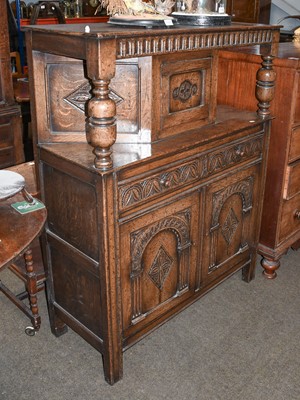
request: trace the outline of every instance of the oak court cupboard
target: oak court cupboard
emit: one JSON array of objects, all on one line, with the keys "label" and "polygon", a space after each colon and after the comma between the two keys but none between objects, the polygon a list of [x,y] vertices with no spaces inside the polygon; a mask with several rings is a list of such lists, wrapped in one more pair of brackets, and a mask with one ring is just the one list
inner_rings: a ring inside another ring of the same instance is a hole
[{"label": "oak court cupboard", "polygon": [[[269,105],[273,95],[275,76],[272,67],[272,54],[276,53],[279,31],[275,25],[234,24],[224,27],[173,26],[169,29],[159,28],[147,29],[118,27],[108,24],[90,24],[88,31],[84,25],[30,26],[25,28],[33,107],[33,122],[37,145],[36,158],[38,164],[42,197],[48,211],[45,242],[47,256],[49,313],[53,333],[58,336],[65,333],[68,325],[102,354],[105,378],[111,385],[122,378],[122,352],[235,272],[242,269],[243,280],[249,281],[253,278],[259,233],[270,119]],[[216,104],[218,50],[253,44],[261,45],[262,62],[257,77],[258,112],[250,112]]]}]

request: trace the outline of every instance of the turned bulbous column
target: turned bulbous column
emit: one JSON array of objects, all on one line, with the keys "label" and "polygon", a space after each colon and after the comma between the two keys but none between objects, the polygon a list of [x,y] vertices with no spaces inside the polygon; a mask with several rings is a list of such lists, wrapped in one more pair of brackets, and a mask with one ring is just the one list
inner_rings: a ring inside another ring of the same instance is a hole
[{"label": "turned bulbous column", "polygon": [[112,39],[100,41],[96,39],[87,42],[86,53],[86,64],[87,76],[90,80],[92,85],[92,97],[87,104],[88,120],[86,126],[86,130],[87,140],[92,147],[95,155],[94,164],[95,168],[104,171],[110,169],[113,165],[111,157],[111,146],[115,143],[117,135],[116,126],[116,104],[109,96],[110,91],[109,86],[111,79],[115,76],[116,62],[116,40]]},{"label": "turned bulbous column", "polygon": [[115,119],[116,111],[116,106],[114,101],[109,98],[109,91],[108,82],[101,80],[94,80],[93,83],[94,87],[93,92],[94,97],[88,102],[88,112],[89,118],[87,128],[87,138],[90,144],[94,147],[95,161],[95,167],[104,170],[112,167],[111,152],[112,154],[111,147],[116,141],[116,123]]},{"label": "turned bulbous column", "polygon": [[273,62],[274,56],[269,55],[267,56],[262,55],[262,67],[258,71],[256,77],[257,81],[256,86],[256,90],[255,94],[258,101],[258,108],[257,113],[263,118],[269,116],[270,112],[270,104],[274,97],[275,87],[276,73],[273,68]]}]

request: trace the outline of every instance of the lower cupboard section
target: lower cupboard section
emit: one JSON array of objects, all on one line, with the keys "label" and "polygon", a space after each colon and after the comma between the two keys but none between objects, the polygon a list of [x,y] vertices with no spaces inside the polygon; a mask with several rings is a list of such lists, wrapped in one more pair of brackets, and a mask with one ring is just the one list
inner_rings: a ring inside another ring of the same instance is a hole
[{"label": "lower cupboard section", "polygon": [[[60,170],[56,167],[57,161],[51,152],[42,154],[45,159],[41,166],[44,200],[49,209],[46,236],[48,279],[48,296],[52,332],[58,336],[65,333],[67,325],[103,354],[105,376],[110,383],[120,378],[122,367],[122,352],[237,271],[242,270],[243,280],[250,281],[254,274],[262,204],[263,168],[261,154],[256,152],[244,158],[239,155],[232,159],[237,163],[225,169],[228,153],[218,151],[214,160],[217,172],[213,175],[196,176],[192,181],[181,179],[166,188],[164,183],[150,177],[163,175],[166,165],[157,165],[148,179],[159,185],[156,195],[147,200],[147,181],[137,168],[128,175],[120,174],[126,185],[136,181],[144,182],[145,200],[125,211],[119,207],[118,175],[112,171],[102,175],[64,162]],[[187,157],[182,157],[182,163],[176,161],[176,170],[187,163]],[[114,379],[108,375],[113,371]]]},{"label": "lower cupboard section", "polygon": [[260,179],[260,163],[228,176],[226,180],[217,181],[193,192],[172,200],[156,209],[155,213],[149,212],[123,223],[120,228],[120,250],[122,255],[121,272],[122,322],[125,347],[151,329],[190,303],[240,268],[244,268],[243,278],[248,281],[253,277],[255,264],[255,244],[257,240],[257,222],[260,211],[259,201]]}]

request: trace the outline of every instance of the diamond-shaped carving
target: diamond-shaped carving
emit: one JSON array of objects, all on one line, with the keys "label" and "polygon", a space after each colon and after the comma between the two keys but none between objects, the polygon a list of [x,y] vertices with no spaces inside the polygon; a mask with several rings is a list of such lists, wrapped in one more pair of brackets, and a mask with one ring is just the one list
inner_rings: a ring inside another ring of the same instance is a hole
[{"label": "diamond-shaped carving", "polygon": [[238,218],[237,217],[232,208],[231,208],[221,229],[223,236],[226,241],[228,245],[230,244],[234,234],[238,226],[239,222]]},{"label": "diamond-shaped carving", "polygon": [[172,265],[173,261],[172,257],[167,253],[163,246],[161,246],[158,251],[158,252],[148,273],[149,276],[153,283],[161,290],[163,286],[165,280],[168,275]]},{"label": "diamond-shaped carving", "polygon": [[[91,93],[92,88],[89,82],[86,82],[78,87],[77,89],[66,96],[65,95],[64,100],[74,108],[84,113],[87,101],[91,99],[92,96]],[[109,92],[109,97],[117,104],[119,104],[125,100],[113,90],[111,88]]]}]

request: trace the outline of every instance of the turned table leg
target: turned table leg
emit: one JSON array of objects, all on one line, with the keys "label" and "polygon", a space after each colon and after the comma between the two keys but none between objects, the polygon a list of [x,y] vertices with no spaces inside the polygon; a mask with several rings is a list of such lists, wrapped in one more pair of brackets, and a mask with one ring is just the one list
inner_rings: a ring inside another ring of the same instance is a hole
[{"label": "turned table leg", "polygon": [[27,286],[27,290],[29,297],[29,302],[32,315],[32,321],[33,327],[35,331],[39,330],[41,323],[41,319],[38,311],[37,298],[37,280],[33,265],[32,249],[28,249],[24,254],[25,264],[26,268]]}]

